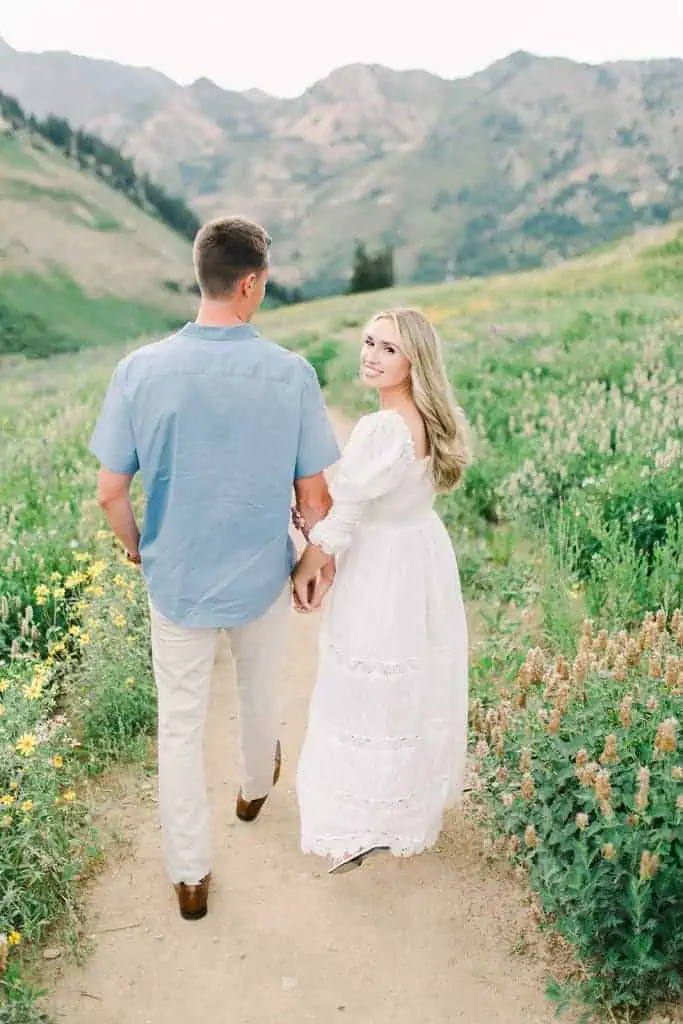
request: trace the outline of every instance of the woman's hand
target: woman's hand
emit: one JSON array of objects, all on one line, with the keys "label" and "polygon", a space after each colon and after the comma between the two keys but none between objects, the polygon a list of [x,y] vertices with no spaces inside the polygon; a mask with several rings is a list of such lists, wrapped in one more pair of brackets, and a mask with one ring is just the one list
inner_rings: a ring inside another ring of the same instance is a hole
[{"label": "woman's hand", "polygon": [[292,574],[293,600],[295,609],[300,612],[308,613],[316,610],[320,607],[325,596],[334,581],[335,571],[335,561],[318,548],[309,545],[305,551],[294,570]]}]

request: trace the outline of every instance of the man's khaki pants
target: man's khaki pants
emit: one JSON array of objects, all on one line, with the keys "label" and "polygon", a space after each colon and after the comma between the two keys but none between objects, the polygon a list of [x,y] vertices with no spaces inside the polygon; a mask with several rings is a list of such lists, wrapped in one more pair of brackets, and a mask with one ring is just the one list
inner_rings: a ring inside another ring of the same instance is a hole
[{"label": "man's khaki pants", "polygon": [[[213,628],[182,627],[169,621],[150,603],[153,664],[158,696],[159,799],[164,857],[172,883],[196,884],[211,868],[211,827],[205,782],[203,741],[217,639],[220,631]],[[244,776],[242,791],[246,800],[264,797],[272,789],[275,751],[278,735],[277,685],[290,611],[289,585],[261,619],[227,630],[235,666],[241,730],[241,748]]]}]

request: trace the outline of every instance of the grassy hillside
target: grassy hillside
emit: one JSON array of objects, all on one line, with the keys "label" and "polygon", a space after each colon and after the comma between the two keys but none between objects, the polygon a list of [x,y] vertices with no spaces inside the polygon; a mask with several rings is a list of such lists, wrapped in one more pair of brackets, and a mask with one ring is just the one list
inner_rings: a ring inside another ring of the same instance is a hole
[{"label": "grassy hillside", "polygon": [[[508,858],[529,891],[534,918],[559,932],[567,951],[565,974],[548,988],[558,1002],[575,997],[610,1011],[609,1019],[636,1021],[658,1000],[675,1000],[681,989],[683,890],[683,769],[680,763],[683,669],[683,402],[683,230],[672,225],[550,271],[323,301],[261,314],[261,330],[309,356],[331,397],[353,414],[375,407],[355,381],[360,332],[366,318],[386,305],[416,304],[431,316],[446,340],[450,373],[476,433],[476,456],[463,488],[439,503],[458,553],[471,627],[470,751],[478,771],[471,809],[492,836],[492,855]],[[85,778],[121,757],[144,754],[144,735],[155,727],[143,587],[137,574],[121,563],[92,498],[95,467],[85,447],[113,365],[125,348],[118,345],[36,363],[17,358],[4,365],[0,385],[0,563],[8,568],[0,584],[0,750],[0,829],[0,932],[14,937],[3,982],[5,997],[17,1007],[30,1004],[30,954],[45,940],[46,924],[78,913],[79,885],[99,854],[84,811]],[[45,724],[66,707],[69,723]]]},{"label": "grassy hillside", "polygon": [[50,145],[25,133],[13,133],[0,122],[0,353],[17,352],[38,355],[164,330],[190,316],[194,303],[190,244],[93,176],[75,167]]}]

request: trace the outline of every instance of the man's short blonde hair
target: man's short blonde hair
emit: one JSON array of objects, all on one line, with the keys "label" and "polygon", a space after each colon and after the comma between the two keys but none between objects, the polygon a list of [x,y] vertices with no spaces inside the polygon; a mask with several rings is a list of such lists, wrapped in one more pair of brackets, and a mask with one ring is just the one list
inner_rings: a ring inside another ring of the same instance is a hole
[{"label": "man's short blonde hair", "polygon": [[196,277],[202,293],[210,298],[220,298],[232,293],[240,280],[249,274],[262,272],[267,269],[271,238],[263,227],[243,217],[236,216],[213,219],[202,226],[195,237],[193,255]]}]

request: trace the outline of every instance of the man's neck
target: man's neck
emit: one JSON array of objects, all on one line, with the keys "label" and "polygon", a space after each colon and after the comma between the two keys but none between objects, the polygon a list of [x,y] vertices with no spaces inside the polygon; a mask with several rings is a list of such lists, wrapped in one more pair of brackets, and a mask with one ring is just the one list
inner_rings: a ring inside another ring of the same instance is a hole
[{"label": "man's neck", "polygon": [[199,326],[216,327],[224,327],[241,326],[248,322],[232,302],[202,298],[195,321]]}]

